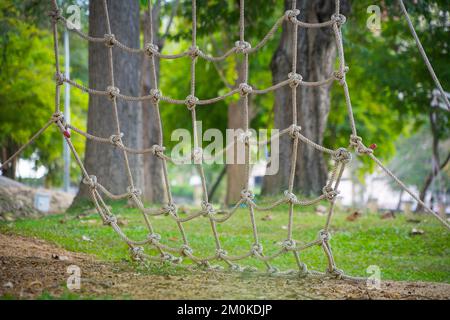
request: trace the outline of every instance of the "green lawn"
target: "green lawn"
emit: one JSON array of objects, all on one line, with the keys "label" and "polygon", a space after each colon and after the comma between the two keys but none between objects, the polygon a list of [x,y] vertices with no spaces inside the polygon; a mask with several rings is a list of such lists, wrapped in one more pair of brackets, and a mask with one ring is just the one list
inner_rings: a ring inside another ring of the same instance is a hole
[{"label": "green lawn", "polygon": [[[381,220],[377,214],[368,214],[353,222],[345,221],[345,213],[336,213],[332,223],[332,238],[331,243],[337,265],[349,275],[358,276],[367,276],[366,270],[369,265],[378,265],[382,273],[382,279],[423,281],[450,282],[450,251],[448,245],[450,241],[450,233],[430,216],[422,216],[420,224],[408,222],[403,215],[391,220]],[[86,207],[68,213],[69,219],[62,223],[65,215],[54,215],[36,220],[22,220],[6,223],[0,223],[0,232],[17,234],[37,237],[59,245],[69,250],[93,254],[102,260],[115,261],[129,258],[127,247],[109,226],[103,226],[97,214],[91,213],[79,219],[75,216],[86,211]],[[230,220],[217,226],[223,246],[231,255],[247,252],[253,242],[248,209],[242,208]],[[260,238],[266,253],[270,254],[279,248],[279,242],[286,238],[287,206],[281,206],[269,214],[274,218],[270,221],[261,220],[268,212],[257,212],[256,217]],[[214,253],[214,243],[209,222],[206,218],[199,218],[184,224],[191,246],[197,256],[210,255]],[[324,225],[325,217],[318,216],[310,211],[300,211],[296,210],[295,221],[294,238],[302,243],[317,239],[317,233]],[[125,208],[124,204],[115,202],[112,211],[128,224],[122,227],[129,237],[136,240],[146,238],[147,232],[141,214],[135,209]],[[182,242],[175,222],[168,216],[152,218],[155,231],[162,235],[162,242],[174,246],[181,246]],[[312,269],[324,271],[326,267],[325,256],[320,246],[304,250],[301,254],[301,259]],[[295,268],[295,262],[292,254],[286,254],[274,260],[273,264],[282,270]],[[250,265],[262,268],[263,264],[253,259],[245,259],[239,265]],[[415,227],[426,231],[423,235],[411,236],[410,231]],[[81,240],[85,235],[93,241]],[[146,249],[150,254],[155,251]]]}]

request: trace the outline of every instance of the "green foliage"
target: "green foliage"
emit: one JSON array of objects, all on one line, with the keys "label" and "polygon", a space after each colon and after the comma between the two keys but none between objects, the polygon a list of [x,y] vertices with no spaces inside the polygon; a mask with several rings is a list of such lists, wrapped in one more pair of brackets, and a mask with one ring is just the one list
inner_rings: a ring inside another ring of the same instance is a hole
[{"label": "green foliage", "polygon": [[[53,78],[55,72],[53,46],[53,38],[45,22],[35,17],[28,19],[28,14],[32,13],[27,5],[28,2],[4,1],[0,4],[0,48],[1,52],[0,67],[2,71],[0,75],[0,109],[2,115],[0,119],[0,146],[13,143],[16,147],[24,143],[49,120],[54,110],[54,100],[55,84]],[[61,162],[62,142],[61,135],[55,127],[51,126],[33,145],[25,150],[21,157],[34,160],[36,166],[44,165],[48,168],[47,184],[58,184],[61,176],[62,160]],[[74,116],[71,122],[83,129],[87,102],[87,97],[72,89],[72,104]],[[76,147],[82,151],[84,147],[84,141],[75,141]],[[32,6],[33,2],[29,2],[35,14],[41,14],[41,10]],[[73,175],[75,179],[79,172],[74,165]]]}]

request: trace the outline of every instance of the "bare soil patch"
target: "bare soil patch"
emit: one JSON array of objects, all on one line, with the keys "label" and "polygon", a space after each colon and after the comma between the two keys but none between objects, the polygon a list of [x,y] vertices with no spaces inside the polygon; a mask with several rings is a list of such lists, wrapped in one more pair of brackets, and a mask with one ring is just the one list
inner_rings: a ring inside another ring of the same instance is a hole
[{"label": "bare soil patch", "polygon": [[45,292],[57,297],[67,292],[66,283],[68,277],[67,268],[70,264],[81,267],[81,289],[74,292],[83,297],[98,297],[148,299],[450,299],[450,285],[443,283],[407,282],[384,281],[380,290],[368,290],[365,284],[340,280],[308,278],[304,279],[243,274],[237,273],[199,271],[177,275],[164,275],[140,274],[127,263],[110,263],[99,261],[89,255],[70,252],[41,240],[11,235],[0,234],[0,296],[13,296],[19,299],[33,299]]}]

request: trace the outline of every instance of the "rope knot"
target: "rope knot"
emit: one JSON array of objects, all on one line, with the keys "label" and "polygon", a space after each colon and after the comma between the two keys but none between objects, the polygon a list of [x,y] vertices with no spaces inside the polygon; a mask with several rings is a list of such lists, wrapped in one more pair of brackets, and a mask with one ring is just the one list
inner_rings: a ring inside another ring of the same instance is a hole
[{"label": "rope knot", "polygon": [[216,254],[219,258],[223,258],[227,256],[228,254],[229,253],[225,250],[221,248],[217,249],[216,250]]},{"label": "rope knot", "polygon": [[189,55],[192,59],[196,59],[200,54],[201,51],[200,50],[198,46],[191,46],[188,51]]},{"label": "rope knot", "polygon": [[161,239],[161,235],[156,233],[151,233],[147,235],[147,239],[149,240],[151,244],[156,245],[158,244]]},{"label": "rope knot", "polygon": [[151,100],[153,104],[157,104],[160,100],[162,95],[161,91],[158,89],[152,89],[151,88],[150,93]]},{"label": "rope knot", "polygon": [[245,41],[237,41],[235,42],[236,52],[241,53],[248,53],[248,52],[251,48],[251,44],[249,42]]},{"label": "rope knot", "polygon": [[327,269],[327,271],[326,273],[331,276],[336,278],[337,279],[342,280],[345,275],[344,271],[335,267],[334,266],[332,270]]},{"label": "rope knot", "polygon": [[243,272],[244,270],[245,269],[241,266],[237,264],[233,264],[232,266],[231,264],[231,270],[237,272]]},{"label": "rope knot", "polygon": [[284,193],[285,198],[287,203],[291,203],[294,204],[298,202],[298,200],[295,194],[290,192],[288,191],[290,190],[285,190]]},{"label": "rope knot", "polygon": [[106,46],[110,48],[114,46],[116,41],[115,36],[114,34],[105,34],[104,37],[104,41]]},{"label": "rope knot", "polygon": [[350,162],[352,159],[351,153],[346,149],[344,148],[338,148],[334,153],[332,157],[333,160],[337,162],[340,162],[345,164]]},{"label": "rope knot", "polygon": [[91,189],[95,189],[97,186],[97,177],[95,175],[91,175],[87,177],[84,177],[82,181],[82,182],[90,187]]},{"label": "rope knot", "polygon": [[288,73],[289,85],[292,88],[296,88],[302,82],[303,78],[301,75],[293,72]]},{"label": "rope knot", "polygon": [[194,162],[194,163],[198,164],[202,162],[203,158],[203,149],[199,147],[195,147],[192,152],[191,156]]},{"label": "rope knot", "polygon": [[51,120],[56,123],[59,122],[61,122],[64,126],[65,121],[63,113],[59,111],[60,112],[56,112],[51,116]]},{"label": "rope knot", "polygon": [[60,72],[56,72],[54,78],[57,85],[59,86],[63,85],[66,80],[65,76],[64,74]]},{"label": "rope knot", "polygon": [[239,132],[238,137],[237,135],[237,140],[242,143],[249,144],[251,136],[252,136],[252,132],[249,130],[245,131],[247,132]]},{"label": "rope knot", "polygon": [[47,15],[51,18],[53,22],[56,22],[62,18],[62,10],[63,9],[57,8],[53,10],[48,12]]},{"label": "rope knot", "polygon": [[176,216],[177,212],[177,208],[175,204],[173,203],[169,203],[163,207],[164,212],[173,216]]},{"label": "rope knot", "polygon": [[333,72],[333,75],[336,81],[337,80],[342,86],[345,82],[345,78],[346,74],[349,70],[349,67],[347,66],[345,66],[343,70],[338,70]]},{"label": "rope knot", "polygon": [[240,95],[243,97],[247,96],[247,95],[252,93],[253,89],[251,86],[246,83],[243,83],[239,84]]},{"label": "rope knot", "polygon": [[164,156],[165,147],[158,145],[157,146],[156,144],[151,147],[152,151],[153,155],[154,155],[162,159]]},{"label": "rope knot", "polygon": [[140,189],[136,188],[133,186],[128,186],[127,188],[127,192],[130,198],[134,197],[138,197],[142,195],[142,191]]},{"label": "rope knot", "polygon": [[207,201],[202,201],[201,206],[202,209],[204,213],[204,215],[211,216],[215,214],[215,211],[211,203],[205,202]]},{"label": "rope knot", "polygon": [[285,15],[286,19],[292,22],[298,19],[295,18],[300,14],[300,10],[299,9],[295,9],[293,10],[287,10],[285,13]]},{"label": "rope knot", "polygon": [[181,247],[181,253],[185,256],[192,256],[193,252],[193,249],[187,245],[185,244],[184,243]]},{"label": "rope knot", "polygon": [[167,253],[162,253],[161,256],[161,260],[164,261],[175,263],[179,263],[182,262],[182,261],[181,257],[175,257],[174,255]]},{"label": "rope knot", "polygon": [[119,88],[112,86],[108,86],[106,92],[107,90],[107,93],[110,99],[112,99],[116,98],[116,97],[120,92]]},{"label": "rope knot", "polygon": [[254,198],[254,194],[249,190],[242,190],[241,193],[241,199],[242,199],[246,202],[251,202]]},{"label": "rope knot", "polygon": [[295,139],[299,137],[301,129],[301,126],[299,126],[294,124],[292,125],[291,126],[289,130],[289,134],[291,138]]},{"label": "rope knot", "polygon": [[130,248],[131,254],[134,260],[140,260],[144,252],[144,248],[140,246],[135,246],[137,247]]},{"label": "rope knot", "polygon": [[263,252],[263,248],[262,244],[258,243],[254,243],[252,246],[251,251],[252,254],[257,256],[262,254]]},{"label": "rope knot", "polygon": [[335,22],[338,26],[341,26],[346,23],[347,17],[342,14],[336,14],[336,13],[331,16],[331,20]]},{"label": "rope knot", "polygon": [[109,138],[109,139],[111,143],[112,144],[116,146],[120,146],[122,143],[122,141],[123,133],[119,133],[121,134],[111,135]]},{"label": "rope knot", "polygon": [[267,272],[270,274],[275,274],[279,272],[279,269],[278,268],[273,266],[269,266],[267,269]]},{"label": "rope knot", "polygon": [[151,57],[152,56],[155,54],[157,54],[159,50],[159,48],[156,44],[150,43],[146,43],[144,47],[145,53],[149,56]]},{"label": "rope knot", "polygon": [[192,111],[195,107],[197,104],[199,100],[198,98],[192,95],[190,95],[186,97],[185,101],[186,107],[187,105],[188,110]]},{"label": "rope knot", "polygon": [[319,231],[318,236],[319,240],[321,240],[323,242],[329,242],[327,241],[331,240],[331,234],[327,231],[326,231],[323,229]]},{"label": "rope knot", "polygon": [[369,154],[373,153],[373,149],[367,147],[363,144],[362,139],[360,136],[352,135],[350,137],[350,145],[355,148],[356,152],[361,155],[362,154]]},{"label": "rope knot", "polygon": [[326,186],[322,189],[323,193],[323,194],[328,200],[333,201],[339,193],[339,192],[328,186]]},{"label": "rope knot", "polygon": [[106,216],[105,221],[104,219],[104,224],[106,225],[117,224],[117,217],[112,215],[110,216]]},{"label": "rope knot", "polygon": [[289,251],[290,250],[294,250],[296,247],[296,242],[293,240],[291,239],[287,239],[283,241],[281,245],[283,248]]}]

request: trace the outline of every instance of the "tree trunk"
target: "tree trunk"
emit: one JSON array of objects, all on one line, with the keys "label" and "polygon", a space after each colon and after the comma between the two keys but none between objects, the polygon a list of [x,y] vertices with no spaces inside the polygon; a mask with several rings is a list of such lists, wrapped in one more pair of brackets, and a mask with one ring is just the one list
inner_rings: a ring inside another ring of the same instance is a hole
[{"label": "tree trunk", "polygon": [[[129,184],[122,150],[111,145],[99,143],[87,139],[84,164],[89,174],[96,175],[99,183],[113,193],[124,193]],[[139,47],[139,4],[138,0],[126,1],[107,0],[112,33],[122,42],[131,47]],[[137,96],[141,93],[140,86],[140,74],[141,62],[138,55],[129,53],[117,48],[113,48],[113,54],[115,85],[123,94]],[[102,137],[109,137],[117,132],[116,126],[113,114],[113,105],[111,100],[105,96],[90,95],[89,102],[87,130],[92,134]],[[134,148],[142,148],[142,111],[140,103],[125,101],[117,98],[118,115],[124,145]],[[89,42],[89,87],[104,90],[111,85],[108,49],[104,43],[97,43]],[[101,1],[89,1],[89,32],[91,36],[102,37],[107,33],[105,12]],[[129,154],[130,167],[136,188],[142,188],[143,173],[142,156]],[[76,200],[88,197],[88,187],[81,182]]]},{"label": "tree trunk", "polygon": [[[146,155],[143,160],[144,176],[144,185],[143,200],[155,203],[162,203],[165,199],[165,195],[163,185],[163,179],[162,160],[152,155]],[[160,144],[160,138],[162,134],[159,128],[156,106],[148,100],[142,102],[143,130],[143,142],[144,148],[149,148],[156,144]],[[151,89],[156,87],[152,74],[151,61],[148,57],[144,57],[142,64],[142,95],[148,95]],[[160,24],[160,1],[152,9],[152,15],[154,35],[153,42],[162,50],[163,45],[158,32]],[[150,42],[150,21],[148,11],[146,11],[144,22],[144,43]],[[156,80],[159,84],[160,66],[159,59],[155,58]]]},{"label": "tree trunk", "polygon": [[[11,157],[17,149],[18,145],[14,143],[12,139],[7,138],[5,144],[1,146],[1,163],[3,163]],[[9,178],[14,180],[16,177],[16,172],[17,162],[19,158],[16,158],[11,161],[9,165],[2,169],[2,175]]]},{"label": "tree trunk", "polygon": [[[440,164],[439,149],[439,143],[438,130],[436,122],[436,113],[433,109],[429,114],[431,131],[432,135],[432,167],[431,171],[427,176],[421,189],[419,195],[421,201],[425,202],[425,198],[429,188],[433,181],[443,168],[447,165],[450,160],[450,152],[447,156],[444,161]],[[418,204],[415,211],[419,212],[423,211],[423,206]]]},{"label": "tree trunk", "polygon": [[[336,47],[334,35],[331,27],[326,28],[298,28],[298,43],[297,50],[298,60],[296,72],[303,76],[303,81],[319,81],[327,78],[333,73],[336,54]],[[331,85],[326,86],[314,87],[298,86],[297,91],[297,97],[298,123],[304,136],[319,144],[323,143],[324,133],[330,108],[330,95]],[[303,143],[299,143],[294,189],[308,196],[321,194],[327,179],[327,165],[322,153]],[[273,83],[278,83],[286,79],[291,70],[292,56],[292,40],[293,28],[292,23],[284,21],[280,43],[272,59],[271,66],[273,79]],[[272,176],[266,176],[264,180],[263,193],[268,194],[278,194],[283,190],[287,189],[290,170],[290,159],[292,155],[292,138],[286,135],[280,139],[279,156],[280,165],[278,173]],[[330,0],[311,1],[305,0],[297,0],[297,7],[300,11],[299,20],[313,23],[327,21],[335,11],[334,1]],[[275,92],[274,119],[275,128],[282,130],[293,124],[292,114],[291,89],[288,85]],[[348,1],[341,1],[341,13],[348,14],[350,7]],[[285,0],[286,10],[291,8],[291,0]]]}]

